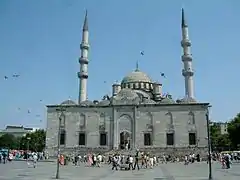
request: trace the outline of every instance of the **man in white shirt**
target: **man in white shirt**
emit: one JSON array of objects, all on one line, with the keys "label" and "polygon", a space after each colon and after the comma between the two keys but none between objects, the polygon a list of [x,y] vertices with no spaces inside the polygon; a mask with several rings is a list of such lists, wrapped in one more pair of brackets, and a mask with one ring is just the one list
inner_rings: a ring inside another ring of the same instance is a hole
[{"label": "man in white shirt", "polygon": [[36,162],[37,164],[38,157],[36,153],[34,153],[33,158],[33,166],[35,169],[36,166]]},{"label": "man in white shirt", "polygon": [[101,165],[102,159],[103,159],[101,154],[100,153],[97,157],[97,166],[100,167]]},{"label": "man in white shirt", "polygon": [[130,154],[129,159],[129,170],[132,169],[133,171],[133,158]]}]

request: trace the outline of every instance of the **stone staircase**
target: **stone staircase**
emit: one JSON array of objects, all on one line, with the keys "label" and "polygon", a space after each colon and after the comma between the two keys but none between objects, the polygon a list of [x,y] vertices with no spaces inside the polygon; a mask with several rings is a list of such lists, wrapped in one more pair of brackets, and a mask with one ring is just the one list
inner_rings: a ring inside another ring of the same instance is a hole
[{"label": "stone staircase", "polygon": [[119,154],[127,156],[130,155],[135,155],[136,154],[136,150],[130,150],[132,149],[128,150],[111,150],[105,153],[105,155],[109,155],[112,154],[110,155]]}]

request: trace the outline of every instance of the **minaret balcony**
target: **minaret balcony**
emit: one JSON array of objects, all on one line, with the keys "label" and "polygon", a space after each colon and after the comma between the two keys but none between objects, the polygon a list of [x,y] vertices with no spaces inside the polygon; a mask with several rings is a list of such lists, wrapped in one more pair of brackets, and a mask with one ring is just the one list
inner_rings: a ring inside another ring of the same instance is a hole
[{"label": "minaret balcony", "polygon": [[82,42],[80,45],[80,49],[84,49],[88,50],[90,47],[88,43]]},{"label": "minaret balcony", "polygon": [[184,47],[188,47],[191,46],[191,41],[187,39],[185,39],[181,41],[181,45],[184,49]]},{"label": "minaret balcony", "polygon": [[82,64],[88,64],[89,62],[88,58],[86,57],[80,57],[79,59],[79,63]]},{"label": "minaret balcony", "polygon": [[183,68],[182,73],[182,75],[185,76],[193,76],[194,74],[193,70],[188,69],[190,70],[184,70]]},{"label": "minaret balcony", "polygon": [[88,77],[88,73],[84,72],[78,72],[78,78],[79,78],[82,79],[80,78],[87,79]]},{"label": "minaret balcony", "polygon": [[181,55],[183,56],[181,57],[183,62],[190,61],[192,61],[192,56],[189,54],[185,55]]}]

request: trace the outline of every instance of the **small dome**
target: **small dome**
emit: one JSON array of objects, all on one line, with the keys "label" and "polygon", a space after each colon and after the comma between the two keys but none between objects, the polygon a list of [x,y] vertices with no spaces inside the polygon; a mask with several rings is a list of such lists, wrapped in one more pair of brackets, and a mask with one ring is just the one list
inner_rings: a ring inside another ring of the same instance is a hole
[{"label": "small dome", "polygon": [[75,105],[77,104],[73,101],[69,99],[64,101],[60,104],[63,105]]},{"label": "small dome", "polygon": [[176,102],[172,99],[168,98],[165,98],[161,100],[160,103],[160,104],[164,103],[162,104],[174,104]]},{"label": "small dome", "polygon": [[195,99],[187,97],[186,97],[182,99],[181,98],[180,103],[187,103],[185,104],[190,103],[197,103],[197,101]]},{"label": "small dome", "polygon": [[148,75],[145,73],[138,70],[136,70],[132,72],[131,73],[124,77],[121,83],[123,84],[124,83],[141,82],[146,82],[150,83],[152,82]]},{"label": "small dome", "polygon": [[84,100],[86,101],[83,101],[79,104],[82,106],[94,106],[95,105],[92,101],[88,100]]},{"label": "small dome", "polygon": [[144,98],[142,103],[140,104],[156,104],[156,102],[155,101],[150,99],[146,99]]},{"label": "small dome", "polygon": [[101,106],[109,106],[111,102],[109,101],[111,100],[103,100],[99,102],[98,105]]}]

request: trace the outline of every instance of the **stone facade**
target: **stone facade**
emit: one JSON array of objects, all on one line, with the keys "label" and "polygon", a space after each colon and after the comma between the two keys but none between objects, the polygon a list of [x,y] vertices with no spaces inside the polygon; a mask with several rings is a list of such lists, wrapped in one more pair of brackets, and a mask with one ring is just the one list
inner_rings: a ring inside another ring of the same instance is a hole
[{"label": "stone facade", "polygon": [[[65,144],[60,146],[62,151],[72,150],[79,151],[94,150],[108,151],[112,149],[119,149],[120,139],[120,132],[126,132],[130,134],[129,143],[131,149],[159,149],[173,148],[178,149],[194,147],[195,148],[206,148],[207,144],[206,111],[207,113],[208,104],[202,103],[197,103],[195,104],[166,104],[144,105],[132,105],[94,106],[82,107],[78,105],[60,105],[66,110],[64,113],[64,120],[61,120],[66,133],[65,140]],[[48,106],[47,117],[48,121],[47,128],[46,149],[50,155],[54,155],[56,151],[58,139],[58,134],[59,118],[60,114],[56,110],[61,106]],[[107,135],[107,143],[103,146],[100,145],[100,134],[104,131]],[[82,132],[86,134],[86,140],[85,145],[79,145],[79,132]],[[151,133],[151,145],[144,145],[144,133]],[[174,141],[173,145],[167,145],[167,133],[174,133]],[[193,145],[189,145],[189,133],[196,133],[196,143]]]},{"label": "stone facade", "polygon": [[[188,33],[188,27],[184,18],[184,12],[182,9],[182,39],[181,44],[183,51],[182,59],[184,66],[182,71],[185,81],[185,97],[180,100],[173,100],[171,95],[162,93],[162,83],[153,81],[146,73],[139,70],[138,63],[135,70],[123,78],[120,84],[115,82],[112,86],[112,95],[105,95],[101,101],[96,100],[92,101],[87,99],[87,91],[88,69],[89,62],[88,58],[89,42],[89,32],[87,14],[85,16],[82,41],[81,46],[81,54],[79,61],[81,66],[78,75],[80,82],[78,104],[70,100],[65,101],[60,105],[49,105],[47,112],[47,126],[46,149],[50,155],[54,155],[57,149],[58,139],[58,132],[60,132],[60,138],[61,150],[65,152],[80,151],[86,152],[87,150],[98,151],[109,151],[113,149],[143,149],[149,151],[154,151],[169,150],[174,151],[181,150],[182,152],[195,148],[204,150],[207,145],[207,127],[206,114],[208,110],[208,103],[198,103],[194,96],[193,78],[194,72],[192,66],[191,44]],[[61,117],[57,109],[64,108],[65,110]],[[165,73],[161,73],[161,77],[165,77]],[[142,51],[140,55],[145,55]]]}]

